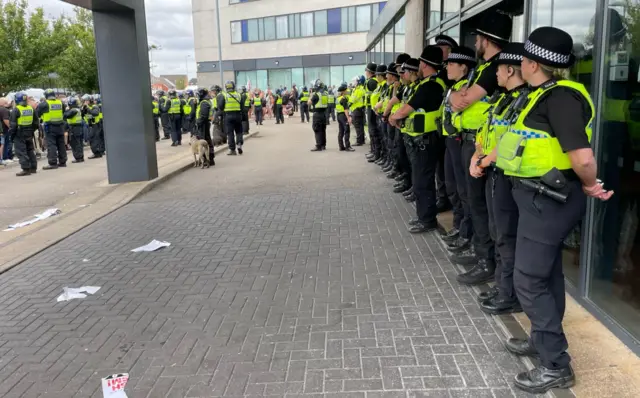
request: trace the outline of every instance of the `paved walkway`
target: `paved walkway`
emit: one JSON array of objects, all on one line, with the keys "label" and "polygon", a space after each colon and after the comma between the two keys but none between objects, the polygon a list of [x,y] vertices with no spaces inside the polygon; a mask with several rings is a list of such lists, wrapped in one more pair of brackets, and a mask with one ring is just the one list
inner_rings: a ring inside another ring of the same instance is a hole
[{"label": "paved walkway", "polygon": [[[510,386],[514,373],[525,368],[517,358],[505,353],[494,321],[479,311],[472,291],[455,283],[456,271],[433,236],[412,236],[405,231],[411,208],[389,189],[390,181],[363,160],[364,150],[346,154],[337,151],[335,122],[329,129],[328,151],[310,154],[313,140],[310,125],[288,121],[280,131],[270,130],[247,142],[245,156],[219,156],[216,168],[190,170],[0,276],[0,397],[101,397],[100,378],[115,373],[129,372],[128,397],[239,397],[258,396],[293,397],[524,397]],[[55,303],[64,286],[101,285],[96,295],[63,303]],[[152,253],[130,253],[132,249],[153,239],[170,240],[171,247]]]}]

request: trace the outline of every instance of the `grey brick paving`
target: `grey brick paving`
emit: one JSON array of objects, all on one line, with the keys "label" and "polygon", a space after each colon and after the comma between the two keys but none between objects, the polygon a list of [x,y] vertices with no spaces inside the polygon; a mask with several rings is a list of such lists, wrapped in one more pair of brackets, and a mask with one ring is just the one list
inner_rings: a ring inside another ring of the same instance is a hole
[{"label": "grey brick paving", "polygon": [[[0,397],[100,397],[99,379],[112,373],[129,372],[131,376],[127,389],[128,397],[249,397],[253,396],[300,397],[520,397],[510,383],[515,372],[524,369],[520,361],[504,352],[494,321],[477,309],[473,291],[454,282],[456,271],[433,236],[411,236],[404,228],[412,209],[397,195],[390,192],[388,180],[362,159],[362,151],[351,155],[331,150],[318,155],[306,152],[312,136],[308,129],[288,124],[281,132],[250,141],[242,158],[220,159],[215,169],[188,171],[156,190],[0,276]],[[97,295],[64,303],[54,302],[64,286],[86,285],[103,286]],[[172,247],[156,252],[135,254],[128,251],[155,238],[169,240]]]}]

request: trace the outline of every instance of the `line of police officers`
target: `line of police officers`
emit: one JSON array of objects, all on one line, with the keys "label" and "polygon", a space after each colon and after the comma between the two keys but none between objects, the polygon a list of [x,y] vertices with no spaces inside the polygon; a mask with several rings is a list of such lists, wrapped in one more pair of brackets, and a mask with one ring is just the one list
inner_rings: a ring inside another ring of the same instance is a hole
[{"label": "line of police officers", "polygon": [[38,104],[30,103],[26,93],[20,92],[15,95],[16,107],[10,112],[10,127],[9,134],[11,134],[15,152],[22,170],[15,175],[21,177],[37,173],[37,161],[35,151],[35,132],[41,125],[45,136],[48,162],[42,170],[51,170],[67,166],[67,155],[65,141],[65,132],[67,132],[74,159],[72,163],[84,163],[84,129],[86,124],[89,130],[90,147],[93,153],[88,159],[101,158],[105,153],[105,148],[101,99],[100,95],[83,95],[82,100],[82,105],[76,97],[70,97],[66,106],[62,101],[56,98],[55,92],[51,89],[46,89],[44,95],[44,100]]},{"label": "line of police officers", "polygon": [[[360,130],[362,114],[367,115],[371,145],[367,160],[382,166],[388,177],[397,180],[394,192],[403,192],[408,201],[415,200],[417,217],[409,221],[409,233],[422,233],[437,230],[438,198],[436,183],[438,179],[453,208],[454,229],[439,234],[455,262],[472,268],[456,277],[460,284],[478,285],[493,281],[496,286],[478,295],[479,305],[487,313],[497,315],[524,311],[531,321],[530,339],[509,339],[505,344],[507,350],[517,355],[539,357],[540,365],[515,377],[515,385],[524,391],[540,394],[552,388],[569,388],[575,381],[562,324],[565,307],[565,293],[562,259],[563,241],[585,213],[586,195],[607,201],[612,195],[596,177],[596,162],[590,145],[595,107],[582,84],[568,80],[568,70],[574,62],[572,37],[561,29],[546,27],[535,29],[525,43],[509,43],[513,21],[505,14],[488,12],[476,28],[475,50],[458,45],[451,37],[441,35],[416,58],[401,53],[389,66],[367,64],[367,81],[359,81],[356,90],[365,90],[364,99],[360,107],[358,92],[350,106],[355,129]],[[316,133],[316,151],[325,146]],[[349,146],[340,133],[341,148]]]}]

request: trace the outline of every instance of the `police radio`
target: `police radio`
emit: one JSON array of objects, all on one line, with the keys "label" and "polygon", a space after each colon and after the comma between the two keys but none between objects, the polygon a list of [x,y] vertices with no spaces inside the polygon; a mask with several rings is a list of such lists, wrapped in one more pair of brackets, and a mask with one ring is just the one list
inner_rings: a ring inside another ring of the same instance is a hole
[{"label": "police radio", "polygon": [[529,101],[529,96],[528,98],[529,91],[528,89],[524,89],[511,107],[507,111],[505,115],[504,120],[508,121],[510,124],[515,122],[521,111],[525,108]]}]

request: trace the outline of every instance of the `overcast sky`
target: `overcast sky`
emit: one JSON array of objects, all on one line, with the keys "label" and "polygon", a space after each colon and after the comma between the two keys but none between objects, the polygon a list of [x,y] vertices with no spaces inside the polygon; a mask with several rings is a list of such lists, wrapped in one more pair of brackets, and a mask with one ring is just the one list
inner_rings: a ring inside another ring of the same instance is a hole
[{"label": "overcast sky", "polygon": [[[155,51],[151,55],[154,66],[153,72],[157,75],[162,74],[185,74],[188,66],[189,78],[196,77],[196,67],[194,50],[193,31],[191,12],[191,0],[145,0],[148,38],[148,43],[163,47],[161,50]],[[73,6],[58,0],[28,0],[31,7],[43,6],[46,15],[57,16],[63,13],[73,16]]]}]

